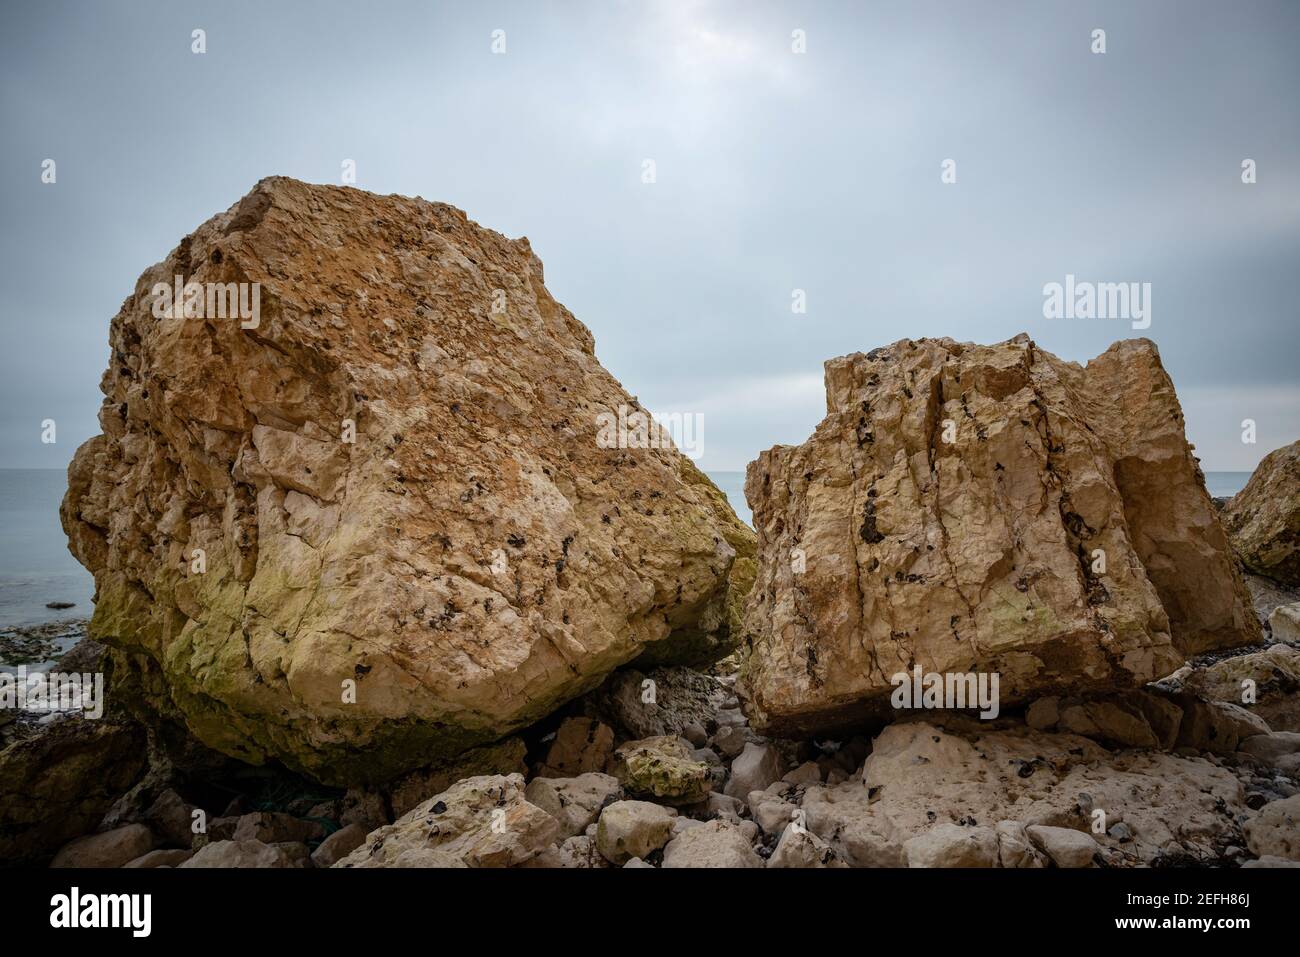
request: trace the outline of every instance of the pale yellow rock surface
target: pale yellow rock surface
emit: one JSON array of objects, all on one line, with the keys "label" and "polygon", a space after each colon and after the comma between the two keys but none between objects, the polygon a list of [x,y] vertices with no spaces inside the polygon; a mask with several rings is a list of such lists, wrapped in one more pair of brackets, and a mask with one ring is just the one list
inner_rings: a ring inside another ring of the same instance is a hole
[{"label": "pale yellow rock surface", "polygon": [[[95,574],[98,595],[91,633],[118,650],[119,664],[145,672],[154,710],[179,714],[203,743],[253,764],[273,759],[331,784],[374,783],[461,752],[537,720],[629,660],[708,660],[732,649],[742,591],[753,574],[753,537],[702,473],[674,448],[600,448],[601,415],[639,411],[637,403],[597,361],[591,333],[545,290],[540,261],[526,239],[508,240],[444,204],[271,178],[187,236],[164,261],[146,270],[112,322],[101,428],[73,458],[62,516],[73,554]],[[178,274],[188,283],[234,283],[259,284],[256,328],[201,305],[202,316],[155,317],[155,284],[171,285]]]},{"label": "pale yellow rock surface", "polygon": [[1260,857],[1275,857],[1300,862],[1300,794],[1267,804],[1243,826],[1250,850]]},{"label": "pale yellow rock surface", "polygon": [[760,565],[747,610],[748,655],[740,687],[755,727],[783,735],[823,731],[863,718],[888,716],[892,675],[920,666],[925,672],[998,672],[1002,706],[1050,693],[1131,688],[1170,673],[1190,654],[1260,640],[1259,623],[1185,434],[1179,404],[1152,342],[1126,339],[1084,367],[1061,361],[1022,337],[985,347],[943,339],[911,341],[826,362],[827,416],[805,444],[765,450],[748,468],[746,490],[759,540]]},{"label": "pale yellow rock surface", "polygon": [[522,774],[476,776],[457,782],[445,791],[428,799],[391,825],[384,826],[368,835],[364,843],[332,866],[341,868],[410,867],[512,867],[524,864],[560,840],[561,827],[553,816],[526,800]]},{"label": "pale yellow rock surface", "polygon": [[1300,585],[1300,440],[1270,453],[1261,461],[1245,487],[1231,499],[1224,511],[1224,521],[1236,550],[1248,569],[1276,581],[1293,586]]},{"label": "pale yellow rock surface", "polygon": [[1185,683],[1187,688],[1205,697],[1240,706],[1264,719],[1273,731],[1300,731],[1300,650],[1285,644],[1275,644],[1262,651],[1228,658],[1192,673]]},{"label": "pale yellow rock surface", "polygon": [[[882,730],[863,769],[863,776],[832,787],[809,786],[802,802],[808,829],[830,844],[843,859],[856,867],[907,866],[910,841],[941,825],[998,829],[1001,866],[1039,866],[1021,840],[1013,855],[1009,836],[1020,834],[1020,825],[1041,825],[1087,832],[1105,851],[1117,853],[1130,864],[1150,863],[1162,857],[1214,860],[1221,845],[1241,840],[1232,821],[1247,814],[1242,784],[1230,771],[1201,758],[1187,758],[1160,751],[1110,752],[1086,738],[1071,734],[1038,732],[1019,724],[992,729],[954,716],[943,726],[920,720],[898,722]],[[1092,833],[1096,810],[1103,812],[1106,828],[1123,821],[1133,833],[1129,841]]]}]

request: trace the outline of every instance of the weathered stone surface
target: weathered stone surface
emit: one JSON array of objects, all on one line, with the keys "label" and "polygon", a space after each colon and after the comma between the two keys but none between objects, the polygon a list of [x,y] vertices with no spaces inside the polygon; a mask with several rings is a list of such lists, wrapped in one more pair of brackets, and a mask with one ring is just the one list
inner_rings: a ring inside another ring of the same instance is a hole
[{"label": "weathered stone surface", "polygon": [[768,796],[758,801],[751,807],[752,818],[765,835],[780,837],[789,825],[797,811],[797,805],[775,796]]},{"label": "weathered stone surface", "polygon": [[998,835],[994,828],[985,826],[966,827],[944,822],[904,843],[904,854],[909,868],[990,868],[998,866]]},{"label": "weathered stone surface", "polygon": [[117,798],[130,788],[145,769],[145,735],[139,725],[106,717],[96,721],[74,716],[60,719],[12,741],[0,751],[0,859],[12,864],[33,863],[49,857],[63,844],[92,830]]},{"label": "weathered stone surface", "polygon": [[1042,825],[1031,825],[1025,829],[1031,841],[1060,868],[1082,868],[1092,866],[1095,857],[1101,849],[1095,840],[1089,834],[1071,828]]},{"label": "weathered stone surface", "polygon": [[723,792],[737,798],[745,799],[751,791],[760,791],[780,780],[786,769],[778,749],[770,743],[757,744],[747,743],[742,751],[732,762],[729,778]]},{"label": "weathered stone surface", "polygon": [[393,821],[397,815],[391,815],[385,795],[376,789],[366,788],[352,788],[345,792],[339,818],[341,824],[357,823],[366,829],[367,833]]},{"label": "weathered stone surface", "polygon": [[162,867],[177,867],[194,856],[195,852],[187,849],[161,849],[151,851],[126,863],[123,867],[133,869],[146,869]]},{"label": "weathered stone surface", "polygon": [[599,818],[602,808],[622,798],[622,787],[617,779],[607,774],[592,772],[570,778],[535,778],[528,783],[525,793],[527,800],[551,814],[559,823],[561,837],[566,838],[581,834]]},{"label": "weathered stone surface", "polygon": [[192,843],[195,832],[193,812],[197,809],[184,800],[180,794],[169,788],[160,793],[144,813],[144,820],[165,842],[187,848]]},{"label": "weathered stone surface", "polygon": [[832,847],[816,835],[804,828],[787,827],[783,832],[766,864],[770,868],[822,869],[827,868],[843,868],[848,867],[836,854]]},{"label": "weathered stone surface", "polygon": [[1224,522],[1237,553],[1250,571],[1289,585],[1300,585],[1300,440],[1270,453],[1262,460],[1246,485],[1228,504],[1223,513]]},{"label": "weathered stone surface", "polygon": [[1249,849],[1261,858],[1268,856],[1300,861],[1300,794],[1286,799],[1265,804],[1258,814],[1245,823],[1243,828]]},{"label": "weathered stone surface", "polygon": [[222,840],[207,844],[178,866],[186,869],[209,868],[265,868],[288,869],[304,868],[310,866],[305,846],[289,844],[267,844],[257,840]]},{"label": "weathered stone surface", "polygon": [[734,758],[740,754],[749,743],[761,743],[765,740],[747,727],[729,725],[719,728],[711,740],[716,752],[727,758]]},{"label": "weathered stone surface", "polygon": [[81,837],[60,849],[50,864],[51,868],[113,868],[120,867],[152,850],[156,844],[156,838],[147,826],[140,824],[130,824],[110,831]]},{"label": "weathered stone surface", "polygon": [[595,869],[610,868],[610,864],[597,850],[595,838],[581,835],[566,839],[557,846],[549,848],[520,866],[524,868]]},{"label": "weathered stone surface", "polygon": [[236,841],[256,840],[267,844],[305,842],[318,839],[324,835],[324,829],[319,823],[300,819],[288,814],[277,812],[254,812],[240,817],[234,831],[232,839]]},{"label": "weathered stone surface", "polygon": [[315,867],[324,868],[332,866],[364,843],[367,835],[366,831],[360,824],[350,824],[327,836],[310,856]]},{"label": "weathered stone surface", "polygon": [[1270,734],[1261,734],[1242,738],[1238,745],[1240,751],[1257,758],[1269,766],[1286,772],[1300,778],[1300,732],[1275,732]]},{"label": "weathered stone surface", "polygon": [[[1263,651],[1228,658],[1192,672],[1185,680],[1184,687],[1204,697],[1242,707],[1261,718],[1275,731],[1300,731],[1300,649],[1276,643]],[[1253,690],[1254,702],[1245,701],[1247,689]]]},{"label": "weathered stone surface", "polygon": [[625,743],[614,751],[609,770],[631,795],[649,798],[669,804],[687,804],[704,800],[712,788],[712,774],[709,764],[695,759],[691,746],[684,739],[667,735]]},{"label": "weathered stone surface", "polygon": [[1026,709],[1025,719],[1028,726],[1038,730],[1056,730],[1077,734],[1117,747],[1155,748],[1169,749],[1175,746],[1183,714],[1180,706],[1165,698],[1140,689],[1097,698],[1039,698]]},{"label": "weathered stone surface", "polygon": [[587,706],[633,738],[646,738],[680,734],[691,724],[707,725],[728,693],[717,679],[686,667],[659,667],[644,673],[636,669],[626,669],[613,676],[600,688],[585,699]]},{"label": "weathered stone surface", "polygon": [[1021,725],[990,728],[951,716],[942,724],[913,720],[894,723],[881,731],[863,769],[863,778],[831,787],[808,786],[802,802],[807,827],[833,847],[852,867],[906,866],[905,842],[940,824],[999,828],[999,855],[1018,861],[1004,866],[1035,866],[1009,847],[1001,823],[1010,820],[1017,835],[1024,824],[1081,830],[1091,827],[1093,810],[1102,809],[1108,823],[1126,822],[1133,834],[1127,842],[1108,836],[1096,838],[1101,845],[1133,863],[1148,864],[1162,857],[1216,860],[1218,847],[1241,838],[1233,820],[1247,814],[1241,782],[1228,770],[1200,758],[1188,758],[1161,751],[1129,750],[1112,752],[1079,735],[1033,731]]},{"label": "weathered stone surface", "polygon": [[525,757],[528,749],[521,738],[513,736],[492,744],[472,749],[450,760],[403,775],[384,790],[393,819],[399,818],[428,798],[445,790],[459,780],[469,777],[487,775],[505,775],[526,772]]},{"label": "weathered stone surface", "polygon": [[741,828],[724,821],[715,820],[684,831],[670,841],[664,849],[663,868],[759,868],[767,866],[753,850],[750,839]]},{"label": "weathered stone surface", "polygon": [[561,777],[574,776],[585,773],[603,771],[613,750],[614,736],[612,729],[595,718],[569,717],[562,722],[548,751],[543,767],[539,769],[539,775],[546,777]]},{"label": "weathered stone surface", "polygon": [[823,776],[822,768],[814,761],[806,761],[782,776],[782,780],[789,783],[806,785],[821,783]]},{"label": "weathered stone surface", "polygon": [[[640,408],[595,358],[592,336],[543,286],[541,264],[525,239],[508,240],[446,205],[272,177],[184,239],[166,260],[146,270],[112,322],[100,435],[80,447],[72,463],[62,517],[72,551],[97,578],[93,636],[148,660],[162,677],[150,706],[179,712],[201,742],[251,764],[273,759],[330,784],[376,783],[498,738],[540,718],[630,660],[707,659],[730,651],[746,569],[730,578],[739,551],[753,551],[750,533],[698,469],[674,448],[607,448],[608,419]],[[171,287],[178,275],[187,283],[234,283],[259,284],[257,327],[217,315],[215,294],[191,317],[168,318],[156,286]]]},{"label": "weathered stone surface", "polygon": [[511,867],[521,865],[555,843],[560,837],[560,826],[552,815],[525,800],[523,775],[476,776],[458,782],[448,789],[424,802],[396,821],[369,834],[364,844],[339,861],[335,867]]},{"label": "weathered stone surface", "polygon": [[1056,359],[1022,336],[996,346],[978,346],[943,340],[906,341],[826,363],[827,416],[803,446],[775,446],[750,465],[745,486],[759,538],[760,566],[745,622],[752,651],[743,668],[741,689],[756,729],[785,734],[818,731],[888,710],[892,675],[919,666],[926,672],[998,671],[1002,706],[1053,693],[1132,688],[1173,671],[1188,654],[1260,640],[1259,623],[1183,430],[1181,410],[1152,342],[1125,339],[1084,367]]},{"label": "weathered stone surface", "polygon": [[1058,726],[1059,730],[1113,743],[1123,747],[1156,747],[1159,743],[1144,715],[1138,709],[1125,707],[1120,702],[1106,699],[1065,704],[1062,708]]},{"label": "weathered stone surface", "polygon": [[1033,845],[1024,826],[1016,821],[1005,820],[997,823],[995,827],[998,843],[998,866],[1005,868],[1022,868],[1030,869],[1046,867],[1047,859]]},{"label": "weathered stone surface", "polygon": [[1267,620],[1274,637],[1277,641],[1300,642],[1300,601],[1279,605],[1271,612]]},{"label": "weathered stone surface", "polygon": [[672,810],[645,801],[619,801],[605,807],[601,813],[595,837],[596,846],[601,855],[612,864],[623,865],[631,858],[644,858],[667,843],[672,834],[675,815]]},{"label": "weathered stone surface", "polygon": [[1184,710],[1176,745],[1219,754],[1230,754],[1236,750],[1240,740],[1259,734],[1269,734],[1271,729],[1264,720],[1239,706],[1219,701],[1204,701],[1182,694],[1177,700]]}]

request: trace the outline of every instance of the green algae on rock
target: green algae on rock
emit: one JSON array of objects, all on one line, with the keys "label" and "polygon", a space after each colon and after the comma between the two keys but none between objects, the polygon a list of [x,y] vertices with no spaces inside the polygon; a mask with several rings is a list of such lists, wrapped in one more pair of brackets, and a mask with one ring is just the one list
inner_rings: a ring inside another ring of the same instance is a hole
[{"label": "green algae on rock", "polygon": [[826,362],[827,414],[806,443],[766,450],[749,466],[745,488],[759,538],[759,570],[746,610],[747,655],[738,685],[755,728],[774,734],[826,733],[840,726],[888,717],[895,674],[997,672],[1004,707],[1048,694],[1129,689],[1170,674],[1190,655],[1259,642],[1260,626],[1184,430],[1179,402],[1153,342],[1123,340],[1083,367],[1057,359],[1023,335],[989,347],[943,339],[906,340]]},{"label": "green algae on rock", "polygon": [[[149,704],[178,715],[202,743],[252,764],[273,760],[330,784],[375,784],[499,739],[597,686],[609,672],[660,645],[662,661],[719,658],[733,649],[754,539],[711,485],[675,448],[601,448],[598,415],[636,403],[596,360],[591,333],[544,289],[541,263],[525,239],[508,240],[446,205],[272,177],[186,238],[165,260],[145,272],[113,321],[100,434],[82,446],[71,464],[62,517],[73,553],[96,577],[97,601],[90,634],[137,661]],[[261,312],[250,322],[205,311],[202,294],[255,285]],[[197,292],[192,306],[159,309],[159,291],[179,278]]]}]

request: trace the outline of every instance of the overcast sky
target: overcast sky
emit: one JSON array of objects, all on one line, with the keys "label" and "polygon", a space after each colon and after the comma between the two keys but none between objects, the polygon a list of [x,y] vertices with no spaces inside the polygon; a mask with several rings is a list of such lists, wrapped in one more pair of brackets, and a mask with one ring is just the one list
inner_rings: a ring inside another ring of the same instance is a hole
[{"label": "overcast sky", "polygon": [[[823,360],[922,335],[992,343],[1024,331],[1057,355],[1084,362],[1118,338],[1144,334],[1158,342],[1206,470],[1251,470],[1266,451],[1300,438],[1300,2],[704,2],[330,3],[125,1],[95,3],[5,2],[0,17],[2,96],[0,467],[62,466],[96,425],[109,322],[142,271],[267,174],[338,184],[343,160],[355,160],[359,188],[446,201],[507,236],[527,235],[545,264],[548,288],[594,331],[599,359],[651,410],[703,413],[705,468],[742,468],[761,448],[804,440],[824,413]],[[1139,333],[1125,320],[1043,318],[1043,284],[1079,280],[1151,282],[1151,328]],[[1257,420],[1258,444],[1241,443],[1242,419]],[[57,444],[40,443],[45,418],[58,421]],[[41,183],[41,162],[57,161],[57,183]],[[792,313],[792,290],[806,290],[807,313]],[[1254,159],[1258,182],[1242,184],[1241,162]],[[941,182],[943,160],[956,160],[957,183]],[[202,28],[208,52],[192,53],[192,30]],[[493,30],[505,30],[506,53],[492,53]],[[1105,29],[1106,53],[1091,52],[1096,28]],[[792,52],[792,31],[804,30],[806,53]],[[642,183],[644,160],[654,160],[657,182]]]}]

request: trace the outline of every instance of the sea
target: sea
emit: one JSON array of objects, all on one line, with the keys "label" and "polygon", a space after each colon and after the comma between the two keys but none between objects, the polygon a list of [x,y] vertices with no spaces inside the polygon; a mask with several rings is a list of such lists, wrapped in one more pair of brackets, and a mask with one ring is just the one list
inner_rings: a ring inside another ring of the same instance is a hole
[{"label": "sea", "polygon": [[[59,469],[0,469],[0,628],[11,628],[91,616],[94,587],[91,576],[69,553],[57,510],[66,489],[66,471]],[[724,492],[739,518],[752,525],[752,516],[743,493],[744,471],[708,471],[709,478]],[[1206,472],[1206,481],[1210,494],[1219,498],[1236,494],[1251,476],[1248,472]],[[52,609],[45,607],[52,602],[71,602],[72,608]]]}]

